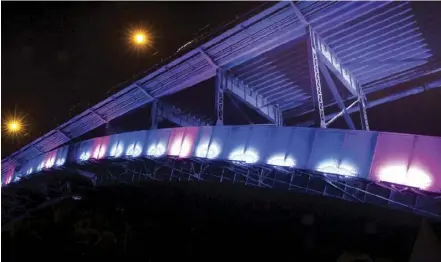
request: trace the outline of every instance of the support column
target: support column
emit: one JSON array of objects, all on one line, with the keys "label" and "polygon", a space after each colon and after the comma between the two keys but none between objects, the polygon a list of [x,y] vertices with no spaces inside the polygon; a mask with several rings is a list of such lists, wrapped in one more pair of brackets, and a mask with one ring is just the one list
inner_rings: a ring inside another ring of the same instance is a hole
[{"label": "support column", "polygon": [[276,115],[276,123],[275,121],[276,126],[283,126],[283,116],[278,104],[276,104],[275,107],[276,113],[275,111]]},{"label": "support column", "polygon": [[224,74],[220,68],[218,68],[217,71],[215,87],[215,103],[216,121],[216,125],[223,125],[224,107],[224,83],[225,79]]},{"label": "support column", "polygon": [[315,40],[313,31],[310,26],[306,26],[307,44],[307,48],[309,64],[309,68],[311,85],[312,97],[313,99],[314,111],[318,109],[318,116],[315,117],[316,121],[320,123],[320,128],[326,128],[325,116],[324,109],[322,91],[320,79],[320,73],[319,68],[318,59],[315,47]]},{"label": "support column", "polygon": [[357,85],[357,89],[359,101],[359,110],[360,114],[361,124],[363,130],[370,130],[369,127],[368,119],[367,114],[367,99],[365,95],[361,86],[359,85]]},{"label": "support column", "polygon": [[152,104],[151,113],[151,129],[157,129],[158,125],[157,119],[158,115],[158,100],[154,100]]}]

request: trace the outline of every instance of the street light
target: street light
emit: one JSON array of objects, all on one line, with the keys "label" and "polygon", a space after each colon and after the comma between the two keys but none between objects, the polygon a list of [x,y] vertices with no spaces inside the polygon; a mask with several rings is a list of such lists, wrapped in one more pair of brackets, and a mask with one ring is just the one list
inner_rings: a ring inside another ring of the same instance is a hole
[{"label": "street light", "polygon": [[139,30],[133,30],[131,33],[131,41],[132,45],[136,48],[142,48],[151,44],[151,37],[147,31],[145,30],[137,29]]},{"label": "street light", "polygon": [[23,124],[21,120],[19,119],[12,118],[7,120],[5,126],[6,124],[5,128],[8,134],[12,135],[16,135],[20,134],[23,130]]}]

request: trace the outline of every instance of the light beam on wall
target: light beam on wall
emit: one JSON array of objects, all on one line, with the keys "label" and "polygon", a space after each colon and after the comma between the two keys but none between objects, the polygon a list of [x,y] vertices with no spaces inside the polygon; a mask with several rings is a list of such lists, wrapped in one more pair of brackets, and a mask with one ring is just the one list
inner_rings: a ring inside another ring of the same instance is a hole
[{"label": "light beam on wall", "polygon": [[157,157],[158,157],[162,156],[165,152],[166,150],[164,145],[163,144],[159,144],[157,145],[153,145],[148,148],[147,153],[148,156]]},{"label": "light beam on wall", "polygon": [[349,164],[343,164],[345,163],[338,164],[336,160],[327,160],[317,165],[316,170],[320,172],[334,174],[346,176],[357,176],[357,171],[355,167]]},{"label": "light beam on wall", "polygon": [[252,164],[257,162],[259,159],[259,157],[258,152],[252,149],[247,149],[245,152],[243,148],[239,148],[241,149],[236,149],[229,155],[228,159],[233,161],[244,162],[248,164]]},{"label": "light beam on wall", "polygon": [[381,168],[378,176],[381,181],[410,186],[415,187],[422,189],[426,189],[430,187],[433,183],[431,175],[424,171],[422,168],[414,166],[410,167],[406,172],[407,166],[403,165],[388,165],[388,166]]},{"label": "light beam on wall", "polygon": [[218,145],[214,142],[209,146],[207,142],[207,144],[203,144],[199,146],[198,147],[195,154],[197,156],[195,157],[203,158],[214,159],[218,157],[220,153],[220,149]]},{"label": "light beam on wall", "polygon": [[285,159],[285,154],[278,154],[273,156],[268,159],[267,164],[277,166],[289,167],[293,167],[295,166],[295,162],[293,158],[289,157],[286,157]]}]

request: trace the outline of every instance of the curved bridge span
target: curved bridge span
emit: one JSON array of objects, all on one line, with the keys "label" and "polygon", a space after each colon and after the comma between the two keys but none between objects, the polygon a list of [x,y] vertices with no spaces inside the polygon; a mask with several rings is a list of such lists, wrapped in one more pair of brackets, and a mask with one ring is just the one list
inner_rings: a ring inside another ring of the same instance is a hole
[{"label": "curved bridge span", "polygon": [[136,164],[142,163],[146,169],[138,172],[132,171],[131,179],[142,174],[148,179],[163,180],[181,179],[241,183],[253,186],[273,188],[283,188],[327,195],[354,201],[391,205],[437,216],[440,211],[436,196],[441,192],[441,138],[433,137],[364,131],[266,126],[204,126],[146,130],[100,137],[64,146],[37,157],[10,170],[3,180],[3,184],[46,171],[61,169],[74,169],[95,179],[103,172],[97,172],[97,167],[124,162]]}]

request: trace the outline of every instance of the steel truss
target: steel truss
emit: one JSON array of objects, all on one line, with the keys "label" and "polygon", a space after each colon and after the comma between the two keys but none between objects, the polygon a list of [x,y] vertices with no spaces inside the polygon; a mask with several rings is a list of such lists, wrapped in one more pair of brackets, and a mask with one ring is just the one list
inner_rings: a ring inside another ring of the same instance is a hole
[{"label": "steel truss", "polygon": [[80,164],[71,164],[60,170],[49,171],[26,177],[2,190],[2,230],[8,230],[16,222],[25,218],[33,212],[55,204],[69,198],[80,199],[84,189],[91,189],[97,186],[104,186],[125,183],[133,183],[152,180],[157,181],[190,181],[235,184],[242,184],[248,186],[291,191],[327,197],[332,197],[362,204],[372,204],[389,208],[405,210],[432,219],[441,220],[441,195],[432,193],[424,192],[414,188],[386,183],[378,183],[358,178],[345,177],[305,170],[264,165],[249,165],[242,162],[210,161],[203,159],[183,159],[169,158],[148,159],[142,158],[131,159],[95,160]]},{"label": "steel truss", "polygon": [[113,183],[130,183],[147,180],[166,181],[193,181],[238,184],[257,187],[278,189],[337,198],[355,202],[373,204],[391,208],[404,210],[435,219],[441,220],[441,195],[422,191],[415,188],[387,183],[376,183],[368,180],[323,173],[314,171],[264,165],[249,165],[242,162],[210,161],[203,159],[182,159],[169,157],[157,159],[153,158],[149,159],[102,160],[89,163],[85,165],[69,167],[76,170],[80,168],[96,175],[93,179],[97,185],[105,185]]},{"label": "steel truss", "polygon": [[363,130],[369,130],[367,114],[367,100],[362,88],[351,72],[343,67],[340,60],[332,50],[318,34],[296,5],[292,2],[289,3],[297,17],[305,27],[307,40],[307,50],[308,54],[310,75],[313,98],[314,109],[318,108],[320,120],[320,127],[325,128],[336,119],[326,123],[326,116],[324,110],[323,97],[320,76],[321,71],[335,100],[341,111],[336,117],[343,115],[347,124],[350,129],[355,129],[355,126],[335,85],[328,71],[328,65],[336,75],[350,92],[357,97],[360,110],[361,124]]}]

